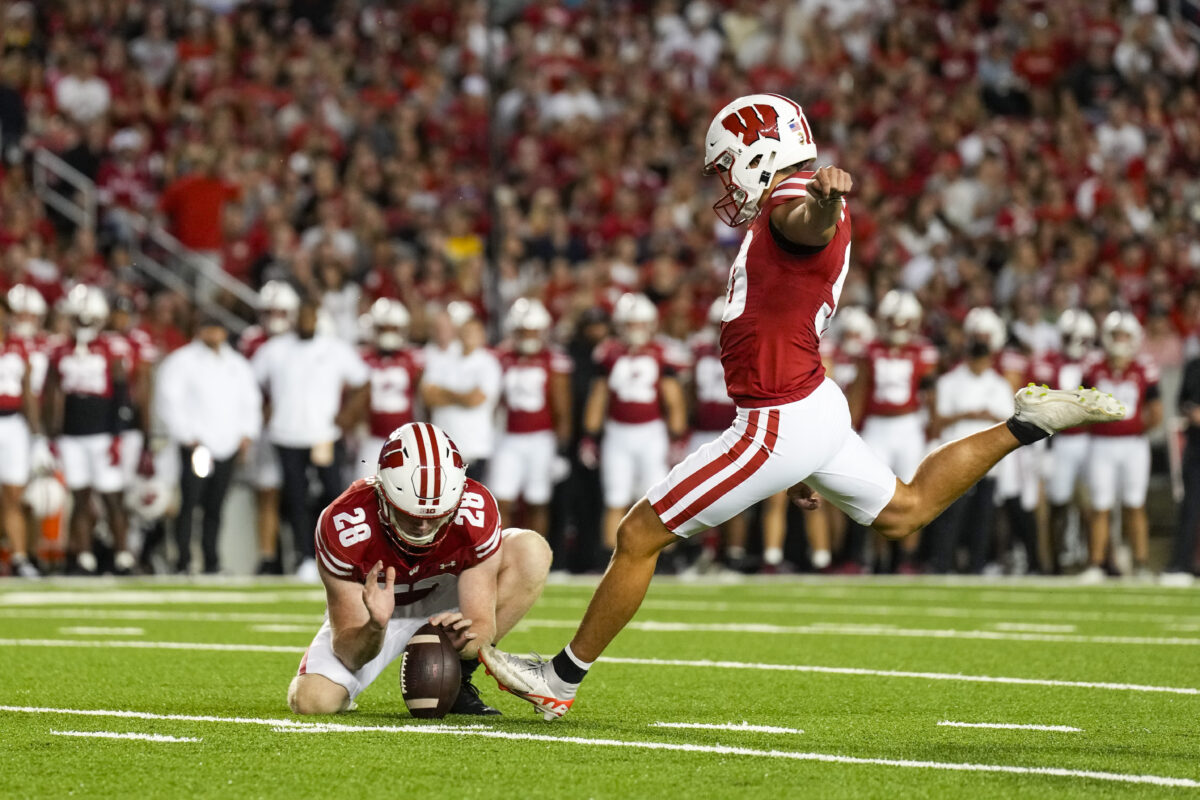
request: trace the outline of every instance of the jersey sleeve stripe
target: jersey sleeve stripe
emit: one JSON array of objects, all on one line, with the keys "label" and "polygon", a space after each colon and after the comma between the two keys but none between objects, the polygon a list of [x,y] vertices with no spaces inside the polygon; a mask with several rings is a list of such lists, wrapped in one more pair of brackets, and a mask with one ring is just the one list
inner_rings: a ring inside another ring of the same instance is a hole
[{"label": "jersey sleeve stripe", "polygon": [[325,567],[331,574],[340,577],[349,577],[352,573],[348,570],[344,570],[335,566],[331,563],[323,550],[318,550],[318,556]]},{"label": "jersey sleeve stripe", "polygon": [[352,570],[352,565],[341,560],[334,555],[322,537],[318,536],[317,541],[317,550],[328,560],[340,568],[347,570]]},{"label": "jersey sleeve stripe", "polygon": [[483,559],[489,556],[499,548],[502,539],[501,534],[501,529],[498,525],[486,544],[476,549],[476,558]]},{"label": "jersey sleeve stripe", "polygon": [[803,190],[778,190],[771,195],[776,198],[801,197],[805,197],[807,193]]},{"label": "jersey sleeve stripe", "polygon": [[500,538],[500,527],[497,526],[490,538],[483,543],[475,547],[477,554],[482,554],[482,551],[490,550]]}]

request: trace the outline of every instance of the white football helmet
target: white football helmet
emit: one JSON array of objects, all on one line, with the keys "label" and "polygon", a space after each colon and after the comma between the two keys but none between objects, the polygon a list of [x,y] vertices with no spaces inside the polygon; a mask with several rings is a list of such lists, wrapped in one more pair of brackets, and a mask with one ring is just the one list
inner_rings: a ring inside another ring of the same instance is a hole
[{"label": "white football helmet", "polygon": [[816,158],[817,152],[808,123],[800,106],[792,100],[777,94],[753,94],[737,98],[719,111],[710,124],[706,135],[704,175],[720,175],[727,192],[712,208],[727,225],[735,227],[752,219],[758,214],[760,197],[777,171]]},{"label": "white football helmet", "polygon": [[619,298],[614,309],[613,321],[623,340],[631,347],[641,347],[651,340],[658,317],[657,308],[646,295],[639,293],[626,293]]},{"label": "white football helmet", "polygon": [[463,301],[452,301],[446,305],[446,311],[452,323],[456,330],[460,328],[467,322],[476,316],[474,307],[470,303]]},{"label": "white football helmet", "polygon": [[1062,342],[1062,352],[1069,358],[1077,360],[1082,358],[1094,344],[1097,331],[1095,321],[1091,314],[1084,309],[1064,309],[1057,322],[1057,326]]},{"label": "white football helmet", "polygon": [[1101,341],[1105,351],[1111,357],[1124,360],[1132,359],[1140,350],[1143,336],[1142,328],[1136,317],[1129,311],[1113,311],[1106,316],[1101,328]]},{"label": "white football helmet", "polygon": [[83,284],[78,284],[70,290],[65,299],[65,313],[74,320],[77,339],[84,341],[89,341],[95,338],[108,320],[109,306],[102,290],[97,287]]},{"label": "white football helmet", "polygon": [[466,481],[466,466],[456,446],[443,430],[429,423],[408,423],[393,431],[381,450],[374,482],[382,527],[393,543],[404,552],[415,556],[428,552],[444,532],[461,503]]},{"label": "white football helmet", "polygon": [[278,335],[291,329],[295,324],[300,304],[300,297],[294,288],[286,281],[272,280],[264,284],[259,293],[260,309],[265,318],[264,326],[270,335]]},{"label": "white football helmet", "polygon": [[980,339],[986,341],[990,352],[995,353],[1002,349],[1007,338],[1007,330],[1004,322],[994,310],[988,307],[977,307],[970,310],[964,321],[963,331],[968,337]]},{"label": "white football helmet", "polygon": [[30,337],[37,333],[47,312],[47,305],[41,293],[34,287],[24,284],[17,284],[9,289],[6,298],[9,309],[13,316],[12,331],[15,336],[23,338]]},{"label": "white football helmet", "polygon": [[34,476],[27,484],[23,496],[23,500],[37,518],[42,519],[61,513],[65,505],[67,497],[67,490],[61,481],[52,473],[45,473]]},{"label": "white football helmet", "polygon": [[369,317],[375,343],[381,349],[387,351],[399,350],[405,345],[407,332],[410,324],[410,316],[406,307],[398,300],[381,297],[372,304],[369,313]]},{"label": "white football helmet", "polygon": [[125,504],[130,513],[143,523],[151,523],[163,517],[167,512],[172,500],[172,489],[171,485],[155,476],[136,475],[131,481],[124,495]]},{"label": "white football helmet", "polygon": [[834,318],[835,330],[842,350],[851,357],[858,357],[865,351],[866,347],[876,336],[876,327],[874,321],[866,310],[857,306],[851,306],[839,310]]},{"label": "white football helmet", "polygon": [[505,328],[513,338],[516,350],[523,354],[532,354],[541,350],[544,345],[544,335],[553,322],[551,316],[539,299],[522,297],[517,299],[510,309],[505,321]]},{"label": "white football helmet", "polygon": [[912,292],[901,289],[893,289],[887,293],[880,303],[878,312],[884,337],[891,345],[905,345],[912,340],[919,328],[922,312],[920,303]]}]

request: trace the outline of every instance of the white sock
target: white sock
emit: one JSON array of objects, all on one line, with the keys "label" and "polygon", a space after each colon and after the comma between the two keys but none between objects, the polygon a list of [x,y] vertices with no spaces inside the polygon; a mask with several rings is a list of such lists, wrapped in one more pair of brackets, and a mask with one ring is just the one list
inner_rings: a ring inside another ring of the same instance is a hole
[{"label": "white sock", "polygon": [[590,669],[594,662],[587,662],[580,659],[573,651],[569,644],[563,649],[568,658],[581,669],[586,670]]},{"label": "white sock", "polygon": [[773,565],[779,565],[783,560],[783,548],[773,547],[764,549],[763,559],[766,564]]},{"label": "white sock", "polygon": [[741,546],[731,546],[727,548],[727,554],[730,559],[741,559],[745,557],[746,553],[745,548]]},{"label": "white sock", "polygon": [[831,564],[831,553],[827,550],[813,550],[811,557],[812,566],[816,569],[823,569]]}]

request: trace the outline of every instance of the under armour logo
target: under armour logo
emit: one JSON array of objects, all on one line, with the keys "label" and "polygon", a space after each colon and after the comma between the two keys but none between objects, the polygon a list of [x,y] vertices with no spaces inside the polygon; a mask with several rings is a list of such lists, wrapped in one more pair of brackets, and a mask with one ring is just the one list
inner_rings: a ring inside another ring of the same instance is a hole
[{"label": "under armour logo", "polygon": [[439,565],[439,569],[445,569],[449,567],[453,567],[456,565],[456,561],[453,560],[447,563],[443,563]]},{"label": "under armour logo", "polygon": [[410,570],[408,574],[411,576],[416,574],[419,571],[420,567],[418,566]]}]

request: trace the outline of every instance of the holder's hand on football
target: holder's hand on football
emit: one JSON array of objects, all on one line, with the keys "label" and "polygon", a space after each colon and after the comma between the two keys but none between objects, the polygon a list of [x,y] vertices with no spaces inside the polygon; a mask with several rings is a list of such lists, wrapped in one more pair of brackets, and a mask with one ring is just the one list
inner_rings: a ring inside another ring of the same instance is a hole
[{"label": "holder's hand on football", "polygon": [[809,181],[806,187],[807,195],[815,200],[819,205],[826,206],[850,192],[852,187],[852,180],[848,172],[833,166],[826,166],[817,170]]},{"label": "holder's hand on football", "polygon": [[385,574],[385,587],[379,587],[378,577],[383,566],[382,561],[378,561],[371,569],[365,578],[363,590],[363,602],[370,616],[370,623],[380,629],[385,628],[395,608],[394,584],[395,580],[395,567],[388,567]]},{"label": "holder's hand on football", "polygon": [[464,618],[460,612],[442,612],[429,618],[431,624],[441,627],[447,635],[455,649],[461,652],[468,642],[477,638],[477,634],[469,630],[472,620]]},{"label": "holder's hand on football", "polygon": [[820,506],[820,496],[814,492],[812,488],[803,483],[798,483],[787,490],[788,497],[791,502],[798,507],[805,510],[814,510]]}]

